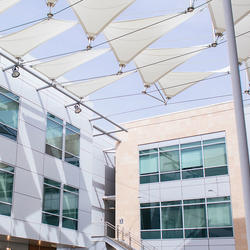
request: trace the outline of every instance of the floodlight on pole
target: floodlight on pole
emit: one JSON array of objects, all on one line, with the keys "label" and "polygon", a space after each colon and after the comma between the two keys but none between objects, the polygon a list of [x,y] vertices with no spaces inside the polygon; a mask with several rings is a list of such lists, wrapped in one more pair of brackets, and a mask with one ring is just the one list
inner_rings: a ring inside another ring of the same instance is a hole
[{"label": "floodlight on pole", "polygon": [[81,113],[82,109],[81,109],[79,104],[75,104],[74,106],[75,110],[76,115],[77,114]]},{"label": "floodlight on pole", "polygon": [[14,65],[12,69],[12,77],[14,78],[18,78],[20,76],[19,67],[16,65]]}]

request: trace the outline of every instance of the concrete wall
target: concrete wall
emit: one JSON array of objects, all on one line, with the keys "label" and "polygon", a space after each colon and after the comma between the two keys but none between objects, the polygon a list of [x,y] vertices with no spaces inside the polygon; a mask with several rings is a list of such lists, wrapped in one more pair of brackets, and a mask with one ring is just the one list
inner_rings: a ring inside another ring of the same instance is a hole
[{"label": "concrete wall", "polygon": [[[119,225],[132,232],[139,240],[140,236],[140,202],[152,202],[163,197],[168,200],[200,198],[209,196],[225,196],[231,194],[233,219],[235,239],[230,239],[178,240],[144,241],[156,246],[159,249],[183,249],[185,244],[185,249],[208,249],[212,250],[221,249],[229,250],[233,249],[242,250],[247,250],[246,232],[243,200],[240,169],[239,164],[239,157],[237,143],[237,138],[235,128],[235,121],[232,102],[205,107],[137,121],[123,124],[130,132],[119,135],[122,142],[117,148],[116,159],[116,225],[123,217],[123,224]],[[179,181],[174,181],[166,183],[159,183],[143,185],[139,185],[139,153],[138,146],[158,142],[208,134],[216,132],[224,132],[226,136],[228,163],[230,177],[226,176],[209,177],[191,180]],[[210,189],[214,190],[214,194],[207,194]]]},{"label": "concrete wall", "polygon": [[[18,79],[13,79],[8,71],[4,72],[0,69],[0,86],[1,86],[11,91],[20,97],[19,115],[18,122],[18,136],[16,142],[0,135],[0,161],[15,167],[12,214],[10,217],[0,215],[0,234],[43,241],[52,242],[58,244],[85,247],[94,245],[91,236],[98,234],[103,234],[103,227],[99,226],[104,222],[104,209],[102,197],[105,192],[111,192],[109,185],[114,186],[113,174],[114,170],[106,161],[103,151],[103,147],[112,147],[114,142],[102,140],[94,140],[93,135],[93,130],[89,120],[91,116],[89,112],[85,111],[78,115],[75,114],[72,108],[67,109],[63,106],[73,101],[52,89],[48,89],[38,92],[35,90],[46,85],[23,71]],[[41,224],[43,189],[43,179],[44,177],[75,187],[79,189],[79,198],[78,231]],[[81,129],[80,148],[80,168],[62,161],[45,153],[46,127],[46,119],[47,111]],[[1,57],[1,67],[5,67],[10,64]],[[104,249],[103,246],[94,249]]]}]

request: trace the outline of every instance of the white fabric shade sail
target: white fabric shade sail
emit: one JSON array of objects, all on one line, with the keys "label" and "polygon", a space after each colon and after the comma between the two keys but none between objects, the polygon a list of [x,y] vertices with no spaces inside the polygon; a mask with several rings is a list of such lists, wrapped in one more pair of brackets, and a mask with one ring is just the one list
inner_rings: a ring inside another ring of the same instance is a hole
[{"label": "white fabric shade sail", "polygon": [[72,83],[68,85],[65,85],[64,88],[71,92],[73,94],[80,98],[83,98],[104,87],[116,81],[120,80],[120,79],[129,75],[132,73],[133,73],[133,71],[131,72],[124,73],[120,75],[115,75],[97,78],[92,80],[82,82]]},{"label": "white fabric shade sail", "polygon": [[52,80],[56,79],[74,68],[95,58],[109,51],[111,49],[99,49],[97,50],[90,50],[77,52],[69,55],[58,58],[54,60],[34,65],[32,65],[32,67]]},{"label": "white fabric shade sail", "polygon": [[4,12],[6,10],[14,5],[20,1],[21,0],[0,0],[0,13]]},{"label": "white fabric shade sail", "polygon": [[23,30],[4,36],[0,38],[0,47],[17,58],[21,58],[22,57],[33,49],[40,45],[46,41],[56,36],[74,26],[77,22],[73,21],[69,21],[50,19],[48,19],[33,25]]},{"label": "white fabric shade sail", "polygon": [[127,64],[140,53],[146,48],[165,34],[170,31],[196,14],[198,10],[191,13],[181,14],[172,14],[160,16],[149,18],[125,21],[118,22],[112,23],[104,30],[104,34],[110,45],[116,57],[120,64]]},{"label": "white fabric shade sail", "polygon": [[89,37],[94,37],[104,30],[103,29],[123,11],[136,0],[85,0],[79,3],[76,3],[80,0],[68,0],[69,4],[76,4],[72,6],[72,7],[82,26],[84,30]]},{"label": "white fabric shade sail", "polygon": [[161,89],[167,98],[171,98],[200,81],[205,79],[210,76],[216,73],[217,72],[171,72],[165,76],[161,79],[158,82],[161,88]]},{"label": "white fabric shade sail", "polygon": [[236,25],[235,26],[235,30],[237,46],[239,61],[241,62],[246,60],[250,55],[250,14],[244,18]]},{"label": "white fabric shade sail", "polygon": [[178,66],[199,53],[208,46],[204,45],[205,46],[198,46],[187,48],[175,48],[153,49],[147,49],[137,56],[134,60],[145,86],[149,86],[157,82],[161,78],[168,73],[173,70]]},{"label": "white fabric shade sail", "polygon": [[[210,13],[215,31],[215,32],[222,33],[226,30],[226,27],[224,17],[224,11],[223,0],[214,0],[209,3],[209,7]],[[250,1],[248,0],[232,0],[232,5],[234,20],[234,24],[238,23],[241,19],[249,13],[250,13]]]}]

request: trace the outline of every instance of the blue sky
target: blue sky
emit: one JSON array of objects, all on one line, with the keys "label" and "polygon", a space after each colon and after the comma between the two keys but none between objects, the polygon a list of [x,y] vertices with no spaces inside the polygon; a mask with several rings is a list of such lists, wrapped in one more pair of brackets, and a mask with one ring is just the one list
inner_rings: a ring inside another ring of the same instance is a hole
[{"label": "blue sky", "polygon": [[[228,97],[199,101],[193,101],[182,103],[177,103],[183,101],[210,97],[231,94],[231,81],[230,76],[222,77],[217,79],[201,82],[183,92],[169,101],[169,105],[164,106],[159,102],[147,96],[140,94],[143,89],[143,83],[138,73],[135,73],[91,95],[88,99],[93,100],[96,110],[106,115],[110,115],[153,106],[160,105],[159,107],[116,115],[110,116],[115,122],[123,122],[182,110],[230,100],[233,97]],[[205,10],[170,32],[149,47],[154,48],[169,48],[186,47],[211,43],[213,39],[212,30],[212,25],[208,9]],[[179,12],[185,10],[189,4],[189,0],[166,1],[166,0],[138,0],[121,14],[116,20],[126,20],[138,18],[142,18]],[[86,48],[87,42],[86,36],[79,23],[78,25],[44,44],[32,51],[32,55],[38,58]],[[46,16],[48,10],[44,0],[22,0],[16,5],[0,15],[0,30],[32,20]],[[227,45],[225,43],[216,48],[212,48],[204,51],[176,69],[175,71],[184,71],[191,72],[208,71],[220,69],[228,65]],[[112,52],[113,51],[101,56],[92,61],[81,66],[66,74],[65,77],[70,80],[75,80],[90,77],[112,74],[118,72],[118,64]],[[54,17],[57,19],[76,20],[76,17],[70,8]],[[60,10],[68,5],[67,0],[59,0],[53,11]],[[97,44],[105,40],[102,34],[97,37],[93,44]],[[245,88],[245,72],[241,72],[243,91]],[[126,67],[126,70],[134,68],[135,64],[131,63]],[[134,96],[117,98],[121,95],[138,94]],[[17,28],[11,31],[0,33],[2,35],[17,31]],[[205,1],[196,0],[196,4],[198,5]],[[101,100],[95,100],[110,97],[116,97],[116,98]],[[108,47],[108,44],[98,47],[103,48]]]}]

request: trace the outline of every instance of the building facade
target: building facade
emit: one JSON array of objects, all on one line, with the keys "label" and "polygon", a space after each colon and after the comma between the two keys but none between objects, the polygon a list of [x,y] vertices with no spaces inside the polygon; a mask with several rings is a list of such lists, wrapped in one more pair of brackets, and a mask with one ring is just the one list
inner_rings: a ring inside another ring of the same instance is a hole
[{"label": "building facade", "polygon": [[[136,237],[152,248],[156,249],[183,250],[218,250],[247,250],[247,245],[243,198],[235,122],[233,104],[229,102],[161,116],[140,120],[123,124],[129,131],[120,135],[121,143],[117,146],[116,157],[116,223],[119,227],[131,232]],[[247,125],[249,125],[249,106],[246,106],[246,115]]]},{"label": "building facade", "polygon": [[[114,186],[114,167],[111,162],[106,160],[103,150],[113,147],[113,141],[109,141],[104,138],[94,138],[92,125],[88,120],[93,116],[86,111],[76,115],[73,108],[65,108],[66,104],[73,103],[70,99],[52,89],[47,89],[40,92],[36,90],[45,85],[41,81],[27,73],[22,72],[19,78],[12,78],[10,72],[1,70],[0,75],[0,249],[34,250],[39,249],[106,249],[105,242],[95,242],[92,236],[103,235],[104,231],[105,211],[103,196],[113,194]],[[1,68],[9,67],[10,63],[1,57]]]}]

